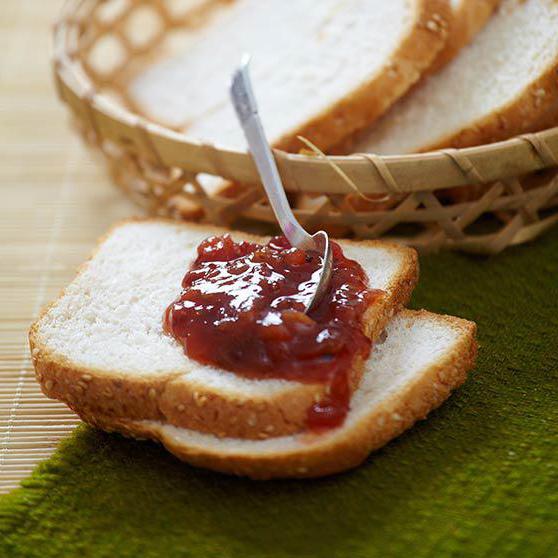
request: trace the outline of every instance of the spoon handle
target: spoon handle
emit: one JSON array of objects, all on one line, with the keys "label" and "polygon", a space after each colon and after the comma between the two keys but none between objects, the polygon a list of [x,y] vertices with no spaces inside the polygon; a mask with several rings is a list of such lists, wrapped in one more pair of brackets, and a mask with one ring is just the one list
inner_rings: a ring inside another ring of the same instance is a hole
[{"label": "spoon handle", "polygon": [[296,219],[291,209],[281,181],[276,162],[264,131],[258,112],[256,100],[251,84],[248,67],[249,59],[245,57],[242,62],[240,67],[235,71],[230,88],[230,94],[236,114],[241,125],[270,203],[281,228],[291,245],[303,249],[315,249],[315,243],[312,237],[301,226]]}]

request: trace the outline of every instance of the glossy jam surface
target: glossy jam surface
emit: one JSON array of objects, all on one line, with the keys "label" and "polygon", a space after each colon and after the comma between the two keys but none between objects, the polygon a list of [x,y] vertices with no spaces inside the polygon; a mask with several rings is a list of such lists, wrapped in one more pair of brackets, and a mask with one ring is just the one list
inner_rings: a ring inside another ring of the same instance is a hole
[{"label": "glossy jam surface", "polygon": [[342,423],[349,406],[351,393],[349,371],[355,357],[367,358],[371,349],[371,342],[363,332],[363,314],[379,292],[368,290],[366,273],[357,262],[345,258],[339,245],[333,242],[333,271],[329,288],[319,305],[308,314],[304,313],[304,302],[314,291],[317,271],[321,262],[319,255],[292,248],[284,237],[276,237],[266,245],[244,242],[238,243],[226,236],[208,238],[199,245],[197,258],[183,279],[181,295],[165,310],[164,329],[179,341],[190,358],[253,378],[276,378],[328,385],[328,396],[308,410],[308,427],[314,429],[326,428]]}]

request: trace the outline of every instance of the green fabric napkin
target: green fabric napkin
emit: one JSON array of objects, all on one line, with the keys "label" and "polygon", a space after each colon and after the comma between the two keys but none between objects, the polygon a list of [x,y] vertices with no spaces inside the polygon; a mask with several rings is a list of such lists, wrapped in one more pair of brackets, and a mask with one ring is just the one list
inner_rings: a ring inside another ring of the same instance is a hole
[{"label": "green fabric napkin", "polygon": [[492,259],[450,253],[421,258],[422,276],[412,305],[476,320],[479,327],[480,352],[477,369],[446,404],[397,440],[370,456],[363,466],[349,473],[314,481],[253,482],[189,468],[154,443],[134,441],[82,427],[17,491],[0,499],[0,557],[243,557],[467,557],[557,557],[558,551],[558,229],[531,245],[512,249]]}]

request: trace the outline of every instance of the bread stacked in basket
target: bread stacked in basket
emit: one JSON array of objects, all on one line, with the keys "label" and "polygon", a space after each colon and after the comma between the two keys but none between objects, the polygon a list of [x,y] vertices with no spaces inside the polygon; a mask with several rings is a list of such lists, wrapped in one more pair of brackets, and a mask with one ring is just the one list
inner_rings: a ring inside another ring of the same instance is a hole
[{"label": "bread stacked in basket", "polygon": [[[152,120],[184,131],[188,136],[223,148],[246,148],[225,97],[227,76],[243,51],[253,52],[254,75],[264,121],[274,147],[296,153],[305,147],[298,137],[302,136],[325,153],[343,155],[355,153],[392,154],[420,153],[436,149],[474,146],[495,142],[555,125],[558,110],[558,7],[552,0],[423,0],[320,2],[309,0],[291,5],[278,1],[239,0],[217,7],[202,25],[190,32],[183,52],[152,64],[132,80],[129,90],[135,109]],[[207,193],[240,198],[244,187],[215,177],[201,176],[197,178]],[[292,201],[299,209],[312,211],[331,202],[326,196],[292,195]],[[357,211],[390,209],[400,199],[395,194],[386,204],[357,201],[352,204]],[[184,218],[199,218],[204,212],[184,202],[179,209]],[[484,189],[451,191],[455,200],[476,198]],[[332,233],[342,235],[351,230],[331,228]],[[274,32],[268,34],[264,31],[272,23]],[[346,201],[338,202],[347,212]],[[312,219],[316,227],[320,227],[319,219]]]},{"label": "bread stacked in basket", "polygon": [[[153,64],[135,78],[129,90],[138,109],[152,119],[185,131],[189,136],[224,147],[242,149],[246,146],[226,98],[226,82],[242,51],[253,52],[253,72],[262,114],[272,143],[281,150],[296,151],[303,147],[296,136],[303,135],[321,150],[341,152],[361,151],[383,154],[415,153],[445,147],[463,147],[496,141],[553,124],[558,97],[556,74],[558,67],[558,6],[551,0],[395,0],[391,2],[376,0],[343,2],[306,0],[292,5],[279,1],[238,0],[217,6],[204,23],[189,33],[184,52]],[[270,22],[275,32],[265,35]]]}]

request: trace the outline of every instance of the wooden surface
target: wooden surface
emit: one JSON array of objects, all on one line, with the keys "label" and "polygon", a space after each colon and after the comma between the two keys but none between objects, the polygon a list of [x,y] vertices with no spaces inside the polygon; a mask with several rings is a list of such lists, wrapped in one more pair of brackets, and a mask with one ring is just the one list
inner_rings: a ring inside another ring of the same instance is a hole
[{"label": "wooden surface", "polygon": [[115,220],[134,212],[110,184],[100,161],[88,152],[70,129],[66,111],[56,98],[50,74],[50,52],[51,24],[63,3],[59,0],[0,0],[0,327],[0,493],[9,491],[31,470],[37,461],[50,455],[58,440],[69,432],[78,420],[61,404],[46,400],[34,380],[27,344],[27,329],[45,303],[52,300],[73,275],[76,267],[87,255],[96,239]]}]

